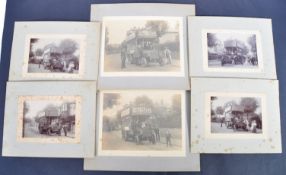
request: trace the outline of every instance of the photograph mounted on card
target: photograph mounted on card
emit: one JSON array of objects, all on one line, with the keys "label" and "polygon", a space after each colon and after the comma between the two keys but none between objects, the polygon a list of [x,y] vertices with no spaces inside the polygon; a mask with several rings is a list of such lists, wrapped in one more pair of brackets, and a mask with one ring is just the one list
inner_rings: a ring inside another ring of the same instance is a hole
[{"label": "photograph mounted on card", "polygon": [[189,38],[190,72],[190,76],[205,77],[230,77],[253,78],[257,78],[276,79],[276,75],[275,60],[273,42],[271,20],[269,19],[242,18],[220,17],[189,17],[188,21],[189,25]]},{"label": "photograph mounted on card", "polygon": [[[102,40],[100,70],[101,76],[178,76],[182,76],[184,72],[183,31],[183,22],[182,18],[176,17],[104,17],[102,27]],[[122,35],[118,35],[118,33],[122,33]]]},{"label": "photograph mounted on card", "polygon": [[263,58],[262,54],[261,45],[260,33],[257,31],[231,30],[204,30],[202,34],[205,41],[203,46],[204,60],[204,70],[208,72],[250,72],[248,73],[255,72],[259,73],[263,71]]},{"label": "photograph mounted on card", "polygon": [[[126,17],[104,17],[102,24],[102,38],[100,64],[99,83],[100,88],[108,79],[117,78],[129,80],[129,82],[125,86],[131,88],[142,84],[143,86],[154,85],[148,88],[155,88],[166,87],[164,82],[166,78],[172,82],[171,78],[176,78],[181,79],[182,83],[178,89],[184,89],[188,81],[184,76],[188,74],[187,65],[187,60],[185,45],[186,47],[184,29],[185,25],[184,18],[180,17],[171,17],[130,16]],[[170,83],[169,87],[175,84],[174,83]],[[118,33],[122,33],[122,35],[118,35]]]},{"label": "photograph mounted on card", "polygon": [[[9,79],[12,80],[96,80],[97,72],[91,65],[98,63],[100,32],[99,24],[95,23],[69,22],[16,22],[15,27],[12,53]],[[90,48],[97,48],[95,52],[90,52]]]},{"label": "photograph mounted on card", "polygon": [[[277,153],[281,152],[281,142],[280,119],[279,103],[278,80],[260,80],[236,79],[238,80],[217,78],[213,79],[207,78],[194,78],[191,83],[193,83],[192,89],[191,128],[191,151],[194,153]],[[225,90],[225,84],[228,84],[228,88]],[[213,86],[206,86],[211,83]]]},{"label": "photograph mounted on card", "polygon": [[267,128],[266,116],[265,97],[263,94],[247,93],[210,93],[212,92],[206,94],[206,106],[205,115],[211,117],[206,122],[207,137],[214,138],[232,137],[243,138],[259,138],[260,135],[263,139],[263,136],[268,132],[264,129]]},{"label": "photograph mounted on card", "polygon": [[136,90],[122,91],[109,90],[111,91],[101,91],[99,98],[99,131],[97,151],[97,156],[137,156],[160,157],[165,156],[170,157],[178,157],[186,155],[185,140],[186,130],[185,125],[186,121],[185,96],[185,92],[181,91]]},{"label": "photograph mounted on card", "polygon": [[80,143],[80,135],[79,131],[80,123],[80,114],[81,96],[18,96],[18,122],[17,131],[18,129],[17,140],[20,142],[28,142],[51,143]]},{"label": "photograph mounted on card", "polygon": [[[96,154],[94,158],[84,158],[84,170],[105,171],[174,171],[200,171],[200,155],[190,153],[189,131],[189,127],[188,123],[190,119],[188,115],[189,111],[186,107],[190,103],[185,91],[175,90],[120,90],[104,90],[99,93],[97,102],[98,106],[98,114],[96,131],[97,135],[96,144]],[[186,119],[182,118],[185,114]],[[185,152],[184,156],[181,155]]]},{"label": "photograph mounted on card", "polygon": [[83,77],[84,67],[84,59],[86,35],[52,35],[46,34],[48,35],[27,35],[26,42],[26,52],[23,68],[23,77],[44,77],[67,78],[79,78]]},{"label": "photograph mounted on card", "polygon": [[[95,129],[95,120],[96,90],[96,83],[92,82],[51,82],[9,82],[7,85],[7,91],[5,115],[3,141],[6,143],[3,145],[2,156],[50,157],[92,157],[95,153],[94,147],[95,145],[95,134],[91,134]],[[90,98],[95,99],[90,101]]]}]

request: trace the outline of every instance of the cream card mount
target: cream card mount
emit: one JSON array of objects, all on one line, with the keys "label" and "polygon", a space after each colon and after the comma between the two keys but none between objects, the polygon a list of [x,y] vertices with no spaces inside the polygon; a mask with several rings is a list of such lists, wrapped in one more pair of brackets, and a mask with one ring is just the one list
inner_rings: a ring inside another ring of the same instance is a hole
[{"label": "cream card mount", "polygon": [[[188,70],[187,39],[187,29],[186,16],[195,15],[194,5],[179,5],[176,11],[170,10],[171,7],[174,8],[173,4],[132,4],[108,4],[92,5],[91,10],[91,21],[102,21],[102,27],[101,54],[99,64],[99,74],[98,89],[124,89],[128,88],[135,89],[149,88],[147,89],[158,89],[162,88],[169,89],[189,89]],[[138,5],[145,7],[138,9]],[[160,31],[156,29],[164,29]],[[160,11],[157,10],[159,7]]]},{"label": "cream card mount", "polygon": [[2,155],[12,157],[65,157],[74,158],[93,157],[95,153],[95,129],[96,83],[88,81],[74,82],[56,82],[50,81],[48,82],[8,82],[7,85],[3,140]]},{"label": "cream card mount", "polygon": [[223,17],[189,17],[188,20],[189,44],[189,59],[190,57],[189,71],[191,77],[227,77],[246,78],[269,79],[277,79],[276,70],[271,19],[255,18]]},{"label": "cream card mount", "polygon": [[192,78],[191,82],[192,84],[191,100],[192,104],[191,113],[191,153],[198,153],[278,153],[282,153],[281,142],[280,115],[278,81],[274,80],[233,79],[211,78]]},{"label": "cream card mount", "polygon": [[195,5],[193,4],[185,4],[163,3],[114,3],[112,4],[92,4],[91,7],[91,13],[90,17],[91,21],[102,21],[102,18],[108,16],[134,16],[136,13],[136,16],[187,16],[191,16],[195,15]]},{"label": "cream card mount", "polygon": [[98,92],[98,102],[96,148],[96,156],[93,158],[87,158],[84,162],[84,170],[111,171],[200,171],[199,154],[190,154],[189,143],[188,110],[186,107],[189,100],[186,96],[186,92],[178,90],[105,90]]},{"label": "cream card mount", "polygon": [[9,77],[9,81],[44,80],[96,80],[97,78],[98,69],[96,65],[98,65],[100,42],[100,24],[95,22],[67,22],[51,21],[49,22],[15,22],[11,59]]}]

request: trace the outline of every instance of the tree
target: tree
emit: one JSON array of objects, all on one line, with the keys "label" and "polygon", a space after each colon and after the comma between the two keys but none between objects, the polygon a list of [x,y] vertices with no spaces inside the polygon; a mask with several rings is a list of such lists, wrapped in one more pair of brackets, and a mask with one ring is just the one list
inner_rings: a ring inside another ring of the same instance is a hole
[{"label": "tree", "polygon": [[25,121],[23,123],[25,124],[32,123],[32,119],[28,118],[24,118],[23,120]]},{"label": "tree", "polygon": [[30,41],[30,48],[29,55],[30,59],[32,56],[33,58],[35,54],[32,52],[33,45],[37,42],[38,42],[39,39],[35,38],[31,38]]},{"label": "tree", "polygon": [[154,105],[152,100],[148,97],[144,95],[142,96],[136,97],[134,101],[134,104],[137,105],[142,105],[150,107],[153,107]]},{"label": "tree", "polygon": [[40,119],[40,116],[36,115],[38,116],[35,116],[34,121],[35,119],[35,122],[39,123]]},{"label": "tree", "polygon": [[43,50],[39,48],[38,48],[35,53],[36,56],[42,56],[43,54]]},{"label": "tree", "polygon": [[208,47],[213,47],[217,46],[218,40],[216,36],[216,34],[212,33],[207,33],[207,39]]},{"label": "tree", "polygon": [[30,40],[30,44],[33,44],[39,41],[39,39],[35,38],[31,38]]},{"label": "tree", "polygon": [[57,108],[59,107],[53,104],[50,104],[46,106],[43,111],[46,112],[51,112],[54,113],[52,112],[57,112],[59,108]]},{"label": "tree", "polygon": [[61,50],[64,55],[70,55],[74,54],[74,52],[78,49],[78,45],[74,40],[70,39],[66,39],[62,41],[61,42],[59,45],[60,50]]},{"label": "tree", "polygon": [[211,96],[211,101],[217,100],[217,97],[213,96]]},{"label": "tree", "polygon": [[[23,109],[24,121],[22,125],[23,125],[23,129],[25,126],[26,121],[25,118],[26,120],[26,115],[29,111],[29,104],[26,102],[24,102],[23,105]],[[23,130],[22,136],[25,136],[25,130]]]},{"label": "tree", "polygon": [[244,109],[244,112],[247,113],[247,117],[249,113],[254,113],[257,108],[259,105],[258,106],[258,102],[255,98],[249,97],[244,97],[246,98],[242,98],[240,104]]},{"label": "tree", "polygon": [[109,31],[107,27],[106,26],[105,33],[105,46],[107,46],[109,42]]},{"label": "tree", "polygon": [[251,51],[255,53],[256,53],[257,48],[256,47],[256,36],[255,35],[252,35],[248,38],[248,42],[251,47]]},{"label": "tree", "polygon": [[215,112],[212,108],[211,110],[211,116],[214,116],[215,114]]},{"label": "tree", "polygon": [[[214,108],[213,107],[213,101],[218,99],[216,98],[218,97],[212,96],[210,97],[211,101],[211,108]],[[212,110],[213,110],[214,109],[212,109]]]},{"label": "tree", "polygon": [[121,94],[111,93],[106,93],[108,94],[104,94],[103,101],[104,105],[103,103],[103,107],[104,109],[108,108],[112,108],[113,106],[118,104],[119,103],[120,95]]},{"label": "tree", "polygon": [[29,106],[27,102],[24,102],[24,107],[23,105],[24,111],[23,109],[24,117],[29,111]]},{"label": "tree", "polygon": [[223,107],[219,106],[216,108],[216,114],[223,115],[224,114],[224,110]]},{"label": "tree", "polygon": [[242,51],[241,53],[244,55],[248,54],[249,50],[245,43],[241,42],[240,44],[242,48],[241,47]]},{"label": "tree", "polygon": [[157,20],[159,21],[147,21],[145,25],[146,28],[151,29],[151,30],[156,32],[158,37],[160,37],[164,34],[165,34],[169,27],[167,22],[165,21]]}]

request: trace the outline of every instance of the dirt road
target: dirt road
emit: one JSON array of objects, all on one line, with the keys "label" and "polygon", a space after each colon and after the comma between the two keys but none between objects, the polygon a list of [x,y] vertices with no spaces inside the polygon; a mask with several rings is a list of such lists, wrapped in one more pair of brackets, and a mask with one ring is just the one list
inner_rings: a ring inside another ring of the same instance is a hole
[{"label": "dirt road", "polygon": [[131,150],[129,151],[136,150],[150,150],[157,151],[155,150],[161,151],[176,150],[180,150],[181,148],[181,137],[180,130],[178,129],[170,129],[170,133],[172,134],[172,146],[168,147],[167,148],[166,142],[166,138],[165,138],[163,133],[164,133],[163,129],[161,129],[161,137],[160,141],[155,144],[150,143],[149,141],[145,141],[140,144],[136,144],[134,141],[124,141],[121,136],[121,130],[112,131],[108,132],[103,132],[103,150]]},{"label": "dirt road", "polygon": [[147,72],[145,71],[152,72],[161,72],[176,71],[180,71],[180,63],[179,59],[174,59],[172,60],[172,64],[168,64],[161,66],[160,67],[159,63],[150,63],[150,65],[148,66],[138,66],[134,64],[126,63],[126,68],[122,69],[121,68],[121,58],[120,54],[108,54],[110,55],[105,55],[104,62],[104,70],[107,72],[122,72],[120,71],[127,72]]},{"label": "dirt road", "polygon": [[[28,72],[31,73],[51,73],[55,72],[60,73],[69,73],[67,72],[61,72],[58,70],[50,71],[49,69],[45,69],[43,65],[41,63],[40,67],[39,64],[33,64],[29,63],[28,68]],[[73,73],[73,74],[77,74],[78,72],[78,70],[74,70]]]},{"label": "dirt road", "polygon": [[221,65],[221,61],[219,60],[209,60],[208,62],[208,66],[211,68],[223,68],[221,67],[226,68],[245,68],[250,69],[250,68],[254,69],[259,67],[258,66],[254,66],[250,64],[247,62],[246,62],[243,64],[236,64],[238,65],[232,64],[226,64],[223,66]]},{"label": "dirt road", "polygon": [[68,131],[67,136],[65,136],[63,131],[62,130],[61,135],[55,134],[57,133],[52,133],[51,135],[43,134],[41,134],[39,133],[37,125],[31,125],[27,124],[26,126],[25,124],[24,131],[24,137],[37,138],[45,138],[62,137],[67,137],[74,138],[74,133],[69,132]]},{"label": "dirt road", "polygon": [[[222,124],[222,127],[221,124],[222,123],[218,123],[212,122],[211,125],[211,132],[214,133],[252,133],[249,131],[238,130],[234,130],[231,128],[227,128],[225,124]],[[262,130],[261,129],[257,129],[257,133],[262,133]]]}]

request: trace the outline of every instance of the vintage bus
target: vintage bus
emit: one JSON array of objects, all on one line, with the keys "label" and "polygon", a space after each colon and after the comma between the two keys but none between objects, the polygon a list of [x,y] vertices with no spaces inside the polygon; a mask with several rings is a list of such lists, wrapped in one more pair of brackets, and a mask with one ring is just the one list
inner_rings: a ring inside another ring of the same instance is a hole
[{"label": "vintage bus", "polygon": [[122,110],[120,114],[121,127],[122,133],[122,138],[126,141],[130,141],[128,140],[134,141],[138,144],[145,140],[149,141],[151,143],[155,144],[156,142],[156,133],[155,133],[159,128],[155,125],[156,121],[156,117],[153,113],[152,108],[145,105],[130,105]]}]

